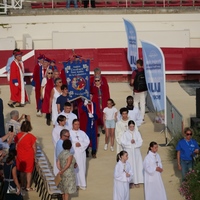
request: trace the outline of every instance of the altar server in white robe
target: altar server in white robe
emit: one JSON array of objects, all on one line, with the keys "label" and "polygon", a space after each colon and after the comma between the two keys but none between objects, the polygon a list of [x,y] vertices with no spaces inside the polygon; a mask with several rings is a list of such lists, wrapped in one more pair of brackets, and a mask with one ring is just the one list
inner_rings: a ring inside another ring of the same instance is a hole
[{"label": "altar server in white robe", "polygon": [[56,145],[58,141],[60,138],[60,133],[65,127],[66,121],[66,117],[62,115],[61,115],[59,116],[58,116],[57,120],[58,124],[59,125],[55,126],[52,132],[52,140],[54,147],[54,166],[53,171],[54,169],[54,175],[58,175],[57,174],[59,171],[57,167],[56,160],[56,153],[55,148],[56,150]]},{"label": "altar server in white robe", "polygon": [[80,123],[78,119],[74,119],[72,125],[73,128],[70,131],[70,135],[72,143],[72,146],[74,150],[74,156],[76,160],[76,162],[78,166],[76,169],[76,181],[77,187],[78,185],[80,189],[85,190],[86,188],[86,150],[90,142],[89,138],[85,132],[79,129],[80,125]]},{"label": "altar server in white robe", "polygon": [[[128,130],[122,135],[121,139],[121,143],[124,150],[127,151],[128,155],[128,161],[131,165],[134,175],[133,179],[131,183],[133,182],[138,189],[140,183],[144,183],[143,178],[143,161],[141,153],[140,148],[142,145],[143,141],[140,133],[134,121],[130,120],[128,123]],[[132,184],[131,187],[134,187],[134,185]]]},{"label": "altar server in white robe", "polygon": [[130,200],[129,184],[133,176],[133,174],[130,163],[126,160],[128,160],[128,153],[125,151],[121,151],[121,152],[117,154],[117,163],[115,167],[114,174],[114,183],[113,196],[113,200]]},{"label": "altar server in white robe", "polygon": [[147,155],[144,160],[143,164],[144,170],[144,186],[145,196],[145,200],[167,200],[167,198],[161,175],[162,171],[163,172],[161,160],[159,154],[157,154],[158,148],[158,146],[156,142],[151,142],[149,146],[149,150]]},{"label": "altar server in white robe", "polygon": [[128,127],[128,120],[129,122],[128,113],[128,109],[124,107],[125,108],[121,108],[120,111],[121,116],[122,116],[121,120],[116,123],[115,134],[117,150],[117,154],[122,150],[124,149],[122,149],[121,140],[121,136],[127,131]]}]

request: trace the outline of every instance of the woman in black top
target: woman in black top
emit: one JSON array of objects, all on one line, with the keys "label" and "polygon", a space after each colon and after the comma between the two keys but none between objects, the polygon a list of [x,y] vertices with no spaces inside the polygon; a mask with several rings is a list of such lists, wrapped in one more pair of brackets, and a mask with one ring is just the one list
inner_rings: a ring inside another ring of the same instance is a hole
[{"label": "woman in black top", "polygon": [[[17,177],[17,172],[16,167],[15,158],[17,154],[17,151],[15,150],[11,150],[9,153],[5,163],[3,167],[4,173],[4,188],[5,200],[22,200],[21,191],[21,190]],[[7,191],[9,183],[14,188],[16,188],[16,194],[8,194]]]}]

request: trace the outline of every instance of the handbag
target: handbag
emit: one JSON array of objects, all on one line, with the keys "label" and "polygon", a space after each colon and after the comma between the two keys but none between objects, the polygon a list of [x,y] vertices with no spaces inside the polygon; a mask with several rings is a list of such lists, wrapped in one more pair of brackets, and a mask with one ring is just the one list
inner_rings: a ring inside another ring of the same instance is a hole
[{"label": "handbag", "polygon": [[59,173],[55,176],[54,182],[55,180],[55,185],[58,186],[61,180],[61,177]]},{"label": "handbag", "polygon": [[16,194],[17,192],[17,188],[12,187],[10,184],[11,173],[12,169],[12,164],[10,168],[10,173],[9,177],[8,182],[7,194]]}]

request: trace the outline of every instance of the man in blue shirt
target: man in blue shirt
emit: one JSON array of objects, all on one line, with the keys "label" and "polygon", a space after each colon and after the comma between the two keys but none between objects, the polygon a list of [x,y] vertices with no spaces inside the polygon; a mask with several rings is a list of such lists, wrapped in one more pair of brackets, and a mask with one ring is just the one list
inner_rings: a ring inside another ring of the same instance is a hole
[{"label": "man in blue shirt", "polygon": [[193,169],[193,159],[199,152],[199,148],[198,144],[195,140],[191,138],[193,133],[192,129],[191,129],[188,127],[187,126],[184,130],[184,138],[179,141],[176,147],[177,153],[178,169],[181,170],[182,174],[182,180],[184,180],[186,174]]}]

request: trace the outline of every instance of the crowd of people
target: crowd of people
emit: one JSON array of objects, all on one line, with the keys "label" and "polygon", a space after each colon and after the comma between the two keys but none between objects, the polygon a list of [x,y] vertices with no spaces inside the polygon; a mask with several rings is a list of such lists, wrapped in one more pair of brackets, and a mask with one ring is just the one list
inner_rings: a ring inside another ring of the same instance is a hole
[{"label": "crowd of people", "polygon": [[[90,77],[90,99],[84,99],[80,98],[72,102],[69,101],[68,94],[68,87],[66,84],[66,78],[64,73],[60,73],[55,65],[55,60],[51,60],[44,55],[40,55],[34,70],[32,84],[35,89],[36,109],[36,116],[41,117],[43,113],[46,115],[46,123],[49,127],[52,123],[52,139],[54,150],[54,165],[53,169],[55,175],[60,174],[62,178],[59,187],[63,193],[63,199],[68,200],[70,194],[76,193],[77,187],[86,191],[86,158],[90,156],[90,149],[92,158],[97,158],[98,149],[101,148],[107,151],[109,143],[111,152],[117,151],[117,163],[114,172],[114,183],[113,200],[126,200],[130,199],[129,188],[139,188],[140,184],[144,184],[145,196],[145,200],[155,199],[156,200],[163,200],[167,199],[165,189],[162,181],[161,174],[163,170],[160,157],[157,152],[158,146],[156,142],[150,143],[147,155],[143,161],[140,149],[143,142],[140,132],[138,128],[145,122],[145,101],[147,90],[144,82],[140,82],[140,78],[144,75],[143,62],[140,58],[137,62],[138,70],[134,71],[132,75],[130,85],[134,86],[133,95],[127,96],[126,101],[127,105],[117,110],[114,100],[110,96],[109,87],[106,78],[102,76],[100,68],[95,68],[94,72],[94,76]],[[16,196],[20,198],[20,191],[24,189],[29,192],[35,189],[31,187],[31,180],[34,164],[34,157],[36,150],[36,137],[30,133],[32,129],[29,116],[23,114],[20,118],[17,109],[10,112],[10,121],[6,122],[6,135],[0,139],[0,144],[6,145],[5,149],[11,149],[4,165],[5,170],[5,180],[8,187],[8,182],[12,180],[13,187],[17,187]],[[9,79],[11,95],[8,105],[13,108],[25,106],[25,104],[28,100],[24,86],[23,73],[22,52],[18,49],[14,49],[12,58],[15,59],[10,63],[9,74]],[[197,143],[191,139],[192,133],[191,129],[186,129],[184,133],[186,138],[178,143],[177,150],[178,168],[182,170],[183,178],[192,167],[193,162],[191,156],[199,153],[199,147]],[[98,147],[98,137],[100,133],[105,134],[105,143],[103,147]],[[16,174],[16,170],[20,172],[19,183]],[[155,197],[155,193],[159,194]]]}]

